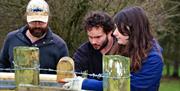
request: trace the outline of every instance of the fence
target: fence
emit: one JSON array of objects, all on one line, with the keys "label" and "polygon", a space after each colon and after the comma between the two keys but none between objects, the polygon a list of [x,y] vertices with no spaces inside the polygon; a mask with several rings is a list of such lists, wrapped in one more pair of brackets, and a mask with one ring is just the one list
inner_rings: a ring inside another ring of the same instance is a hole
[{"label": "fence", "polygon": [[[7,69],[9,68],[4,69],[0,68],[0,71],[13,71],[16,73],[0,73],[0,91],[15,91],[13,90],[20,91],[62,91],[67,90],[62,88],[62,87],[64,83],[59,83],[59,80],[65,78],[72,78],[74,74],[80,74],[86,76],[102,77],[103,79],[104,91],[130,91],[129,61],[129,59],[125,57],[116,55],[114,56],[103,56],[103,74],[90,74],[84,73],[74,72],[74,64],[72,59],[68,57],[61,58],[57,66],[57,70],[49,69],[43,69],[39,68],[39,62],[38,58],[39,56],[39,52],[38,48],[33,47],[18,47],[14,49],[14,69]],[[38,74],[40,73],[38,72],[42,70],[47,71],[53,71],[57,73],[56,75],[44,74]]]}]

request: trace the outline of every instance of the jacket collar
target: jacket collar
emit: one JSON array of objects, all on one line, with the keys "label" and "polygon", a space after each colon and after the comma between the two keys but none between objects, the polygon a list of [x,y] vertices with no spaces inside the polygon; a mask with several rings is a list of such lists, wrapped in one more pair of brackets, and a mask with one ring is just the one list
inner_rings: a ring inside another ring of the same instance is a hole
[{"label": "jacket collar", "polygon": [[[28,30],[27,25],[26,25],[22,27],[21,27],[16,34],[17,37],[23,41],[27,43],[28,43],[30,42],[26,39],[26,35],[24,34],[22,34]],[[53,34],[50,28],[51,27],[48,27],[48,31],[44,38],[42,39],[46,39],[51,40],[53,38]]]}]

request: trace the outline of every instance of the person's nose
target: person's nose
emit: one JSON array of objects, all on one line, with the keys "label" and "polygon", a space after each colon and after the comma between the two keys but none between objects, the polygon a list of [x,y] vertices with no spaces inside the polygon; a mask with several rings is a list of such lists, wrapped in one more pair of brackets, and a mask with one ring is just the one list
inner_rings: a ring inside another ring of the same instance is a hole
[{"label": "person's nose", "polygon": [[116,28],[113,33],[114,36],[117,36],[118,30]]},{"label": "person's nose", "polygon": [[94,38],[91,39],[92,43],[92,44],[96,44],[97,40]]}]

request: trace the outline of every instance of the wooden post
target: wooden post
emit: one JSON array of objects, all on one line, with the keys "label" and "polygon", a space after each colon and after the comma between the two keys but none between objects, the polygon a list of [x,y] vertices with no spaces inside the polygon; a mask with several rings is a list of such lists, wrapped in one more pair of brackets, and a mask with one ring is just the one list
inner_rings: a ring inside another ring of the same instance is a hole
[{"label": "wooden post", "polygon": [[103,79],[103,91],[130,91],[130,59],[126,57],[118,55],[104,55],[103,58],[103,75],[107,77],[104,77]]},{"label": "wooden post", "polygon": [[57,67],[57,82],[59,82],[63,83],[63,80],[61,79],[68,78],[73,78],[75,74],[70,72],[74,72],[74,62],[72,58],[68,57],[62,57],[59,61]]},{"label": "wooden post", "polygon": [[14,66],[16,70],[15,71],[15,77],[16,87],[18,87],[20,83],[21,84],[26,84],[39,85],[39,69],[38,71],[39,63],[39,49],[36,47],[25,47],[19,46],[21,47],[15,47],[13,51],[14,55]]}]

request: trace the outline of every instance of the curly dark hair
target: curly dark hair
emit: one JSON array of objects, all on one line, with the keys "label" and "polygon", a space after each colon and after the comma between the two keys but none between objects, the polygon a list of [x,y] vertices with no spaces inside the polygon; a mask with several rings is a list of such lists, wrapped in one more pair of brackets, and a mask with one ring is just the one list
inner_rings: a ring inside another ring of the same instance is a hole
[{"label": "curly dark hair", "polygon": [[102,27],[104,32],[107,34],[108,33],[113,30],[114,30],[115,26],[111,17],[111,16],[104,12],[100,11],[92,11],[90,12],[86,15],[84,19],[83,26],[86,31],[91,30],[91,28],[96,27]]}]

